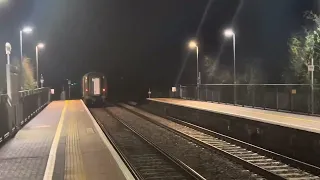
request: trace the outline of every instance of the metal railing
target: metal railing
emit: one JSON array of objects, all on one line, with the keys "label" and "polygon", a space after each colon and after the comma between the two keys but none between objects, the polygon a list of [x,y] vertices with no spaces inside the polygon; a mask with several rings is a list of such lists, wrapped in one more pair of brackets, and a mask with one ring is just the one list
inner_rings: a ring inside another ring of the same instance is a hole
[{"label": "metal railing", "polygon": [[28,121],[44,108],[50,101],[50,88],[41,88],[37,89],[28,91],[20,91],[18,95],[19,96],[19,100],[18,104],[12,104],[8,103],[8,97],[5,93],[0,95],[0,143],[2,142],[10,136],[16,133],[20,128],[24,124]]},{"label": "metal railing", "polygon": [[[198,90],[196,85],[182,86],[178,87],[179,91],[180,98],[213,102],[230,104],[250,107],[268,109],[278,110],[301,113],[305,113],[312,114],[313,112],[320,115],[320,85],[314,85],[314,101],[311,101],[312,94],[312,90],[310,85],[306,84],[235,84],[208,84],[204,85],[200,85],[199,90]],[[234,97],[234,87],[236,90],[236,100]],[[197,91],[199,91],[199,96],[197,96]]]},{"label": "metal railing", "polygon": [[153,98],[169,98],[167,97],[174,98],[181,98],[180,93],[180,88],[178,88],[177,87],[176,92],[172,92],[172,90],[170,89],[166,90],[162,90],[156,89],[157,90],[151,89],[151,92],[150,97]]}]

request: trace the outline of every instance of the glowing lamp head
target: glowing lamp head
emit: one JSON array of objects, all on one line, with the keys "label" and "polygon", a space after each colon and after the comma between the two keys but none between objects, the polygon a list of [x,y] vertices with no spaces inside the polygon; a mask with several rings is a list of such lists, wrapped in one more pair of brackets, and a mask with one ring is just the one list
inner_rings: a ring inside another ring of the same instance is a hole
[{"label": "glowing lamp head", "polygon": [[104,91],[102,92],[105,92],[105,88],[101,89]]},{"label": "glowing lamp head", "polygon": [[31,27],[24,27],[22,30],[22,32],[27,33],[27,34],[32,32],[33,31]]},{"label": "glowing lamp head", "polygon": [[192,49],[196,48],[197,47],[197,43],[194,41],[190,41],[189,44],[189,48]]},{"label": "glowing lamp head", "polygon": [[87,92],[88,92],[88,89],[84,90]]},{"label": "glowing lamp head", "polygon": [[232,29],[227,29],[224,31],[224,35],[227,37],[231,37],[235,34],[234,33]]},{"label": "glowing lamp head", "polygon": [[40,43],[36,46],[40,49],[42,49],[46,46],[42,43]]}]

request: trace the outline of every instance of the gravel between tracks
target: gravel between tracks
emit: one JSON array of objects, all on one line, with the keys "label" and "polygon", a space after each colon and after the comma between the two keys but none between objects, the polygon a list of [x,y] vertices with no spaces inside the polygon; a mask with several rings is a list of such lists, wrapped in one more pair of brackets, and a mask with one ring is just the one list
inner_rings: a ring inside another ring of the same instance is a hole
[{"label": "gravel between tracks", "polygon": [[102,109],[91,109],[91,112],[96,119],[101,123],[108,132],[114,141],[124,154],[129,161],[136,169],[140,173],[144,179],[158,179],[179,180],[184,179],[182,180],[194,179],[192,176],[173,163],[150,145],[148,143],[141,139],[133,132],[127,128],[118,121],[110,116],[108,118],[108,113]]},{"label": "gravel between tracks", "polygon": [[210,150],[203,148],[192,142],[176,134],[154,124],[128,111],[118,107],[109,107],[107,109],[122,119],[136,130],[142,134],[157,145],[173,155],[185,163],[207,179],[251,179],[256,179],[260,177],[248,171],[241,166],[218,154],[217,154]]}]

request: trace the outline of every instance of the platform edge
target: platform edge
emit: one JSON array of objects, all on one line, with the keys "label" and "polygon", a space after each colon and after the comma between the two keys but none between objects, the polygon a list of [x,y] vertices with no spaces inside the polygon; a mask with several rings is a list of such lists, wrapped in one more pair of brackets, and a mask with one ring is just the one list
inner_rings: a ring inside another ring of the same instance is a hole
[{"label": "platform edge", "polygon": [[[238,118],[242,118],[254,121],[259,122],[265,123],[273,125],[295,129],[308,132],[319,134],[320,133],[318,129],[309,127],[303,127],[293,124],[280,122],[275,120],[272,120],[264,118],[258,117],[253,117],[245,115],[238,114],[229,112],[225,112],[221,111],[203,108],[200,107],[196,108],[192,106],[183,105],[181,104],[173,103],[162,101],[156,98],[147,98],[147,100],[156,102],[163,103],[171,105],[194,109],[198,110],[203,111],[230,116],[236,117]],[[285,118],[292,119],[299,120],[299,119],[291,117],[287,117]],[[313,120],[308,120],[306,121],[315,122],[314,120]],[[275,116],[281,117],[283,116],[276,115],[272,115]],[[261,112],[262,114],[265,112]]]},{"label": "platform edge", "polygon": [[116,162],[118,166],[123,174],[125,178],[125,179],[130,180],[135,180],[135,179],[123,161],[107,138],[98,124],[92,115],[89,110],[84,103],[82,99],[81,102],[83,106],[91,120],[95,128],[98,133],[100,138],[103,142]]}]

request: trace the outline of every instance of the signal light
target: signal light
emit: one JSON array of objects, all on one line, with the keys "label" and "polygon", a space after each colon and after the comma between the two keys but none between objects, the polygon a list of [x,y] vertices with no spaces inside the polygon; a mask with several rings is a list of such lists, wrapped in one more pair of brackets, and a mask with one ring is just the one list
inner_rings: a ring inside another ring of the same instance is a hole
[{"label": "signal light", "polygon": [[103,92],[105,92],[105,88],[103,88]]},{"label": "signal light", "polygon": [[84,90],[87,92],[88,92],[88,89]]}]

